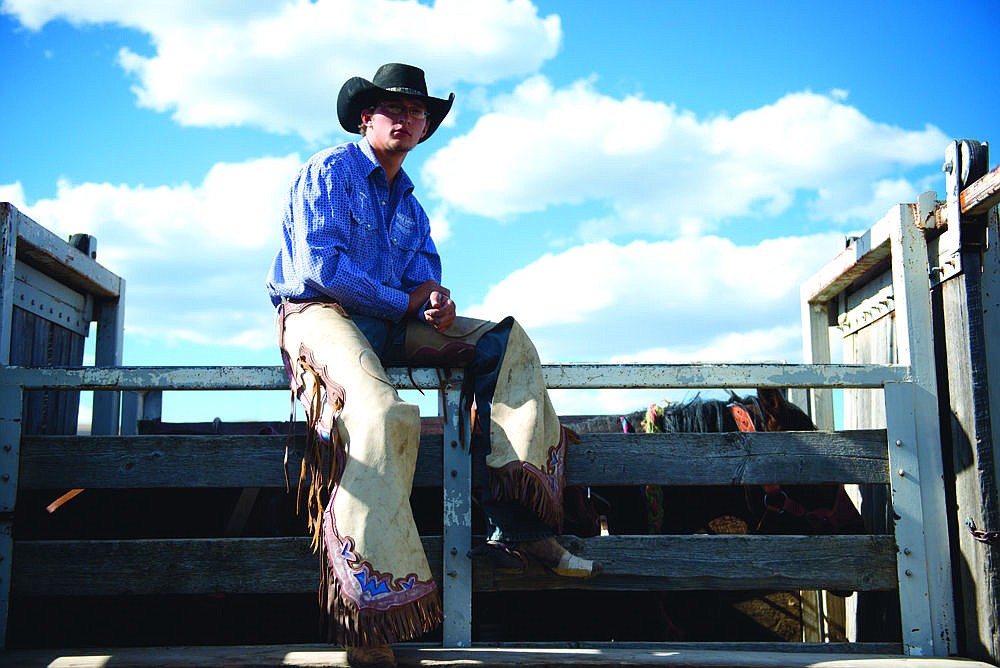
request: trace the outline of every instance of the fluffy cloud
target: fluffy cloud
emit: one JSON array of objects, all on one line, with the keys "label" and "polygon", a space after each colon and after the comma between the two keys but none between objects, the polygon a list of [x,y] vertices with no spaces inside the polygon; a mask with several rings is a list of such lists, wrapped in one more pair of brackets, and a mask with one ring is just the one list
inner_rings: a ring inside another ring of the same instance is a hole
[{"label": "fluffy cloud", "polygon": [[469,310],[479,317],[495,318],[514,313],[533,337],[544,360],[552,362],[633,361],[647,362],[801,360],[799,286],[843,249],[843,238],[839,233],[772,239],[743,247],[721,237],[687,237],[673,241],[635,242],[624,245],[602,242],[581,245],[557,254],[550,254],[513,273],[491,289],[483,301]]},{"label": "fluffy cloud", "polygon": [[157,338],[167,341],[259,348],[273,345],[271,313],[264,290],[265,273],[280,241],[281,208],[287,187],[300,163],[300,156],[292,155],[281,158],[266,158],[238,164],[216,164],[198,185],[148,187],[101,183],[74,184],[60,181],[56,197],[27,205],[18,185],[0,187],[0,199],[8,199],[27,215],[63,238],[83,231],[98,238],[98,261],[126,280],[126,334]]},{"label": "fluffy cloud", "polygon": [[19,181],[12,184],[0,184],[0,201],[14,203],[22,203],[25,199],[23,186]]},{"label": "fluffy cloud", "polygon": [[435,194],[456,209],[492,217],[510,217],[561,205],[602,204],[614,212],[605,219],[594,219],[582,228],[589,238],[601,238],[620,233],[671,235],[716,229],[720,222],[740,216],[774,216],[786,212],[803,192],[813,217],[842,222],[885,209],[905,195],[914,198],[917,186],[905,179],[905,171],[939,161],[947,137],[933,125],[912,131],[873,121],[843,101],[844,92],[828,95],[805,92],[788,94],[771,104],[732,116],[699,118],[670,104],[634,96],[617,99],[601,94],[590,79],[557,89],[543,76],[534,76],[497,100],[468,133],[451,141],[428,160],[424,173]]},{"label": "fluffy cloud", "polygon": [[119,52],[119,64],[138,81],[133,89],[141,106],[172,114],[181,125],[207,126],[254,125],[276,133],[297,133],[309,140],[325,139],[341,131],[336,120],[333,97],[344,81],[352,75],[370,77],[383,60],[418,61],[435,76],[428,83],[432,95],[445,96],[449,88],[459,82],[482,84],[531,73],[556,53],[562,36],[559,16],[540,17],[535,6],[527,0],[437,0],[432,6],[412,0],[318,0],[205,2],[192,0],[151,3],[60,0],[4,0],[3,8],[31,29],[39,29],[51,20],[63,19],[78,25],[108,23],[148,33],[155,53],[147,56],[125,48]]},{"label": "fluffy cloud", "polygon": [[[801,361],[802,336],[798,324],[783,324],[750,331],[709,334],[695,345],[688,342],[675,346],[669,333],[664,335],[663,346],[630,354],[613,356],[605,361],[609,363],[629,364],[634,363],[669,363],[673,364],[694,363],[762,361]],[[724,397],[729,389],[745,394],[747,388],[633,390],[553,390],[552,401],[561,415],[604,414],[624,414],[641,409],[655,402],[689,400],[696,395],[707,397]],[[697,326],[696,318],[692,318],[691,325]]]},{"label": "fluffy cloud", "polygon": [[[844,238],[837,233],[767,240],[742,246],[718,237],[690,237],[673,241],[635,242],[624,245],[603,242],[581,245],[558,254],[550,254],[515,272],[490,290],[483,303],[470,310],[480,317],[495,319],[511,313],[527,328],[544,363],[589,363],[798,362],[802,360],[799,286],[843,249]],[[661,400],[685,401],[700,391],[676,390],[553,390],[552,401],[561,415],[627,413]],[[699,392],[705,396],[722,396],[710,390]]]}]

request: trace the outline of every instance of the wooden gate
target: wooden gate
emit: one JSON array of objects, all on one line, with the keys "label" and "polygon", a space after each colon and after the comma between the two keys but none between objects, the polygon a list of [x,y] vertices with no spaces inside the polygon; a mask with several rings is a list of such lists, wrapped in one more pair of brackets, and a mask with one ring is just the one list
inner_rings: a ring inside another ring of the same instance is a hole
[{"label": "wooden gate", "polygon": [[[945,151],[946,199],[940,202],[934,192],[923,194],[915,204],[897,206],[865,234],[852,240],[844,252],[802,288],[803,310],[807,333],[806,360],[830,360],[832,330],[843,337],[843,361],[850,363],[884,363],[910,365],[927,449],[921,453],[922,474],[945,482],[934,489],[933,514],[923,516],[924,525],[933,524],[937,535],[950,537],[929,551],[928,595],[942,604],[957,600],[957,616],[942,629],[955,638],[955,648],[964,655],[995,662],[1000,661],[1000,585],[996,573],[998,539],[994,529],[1000,525],[996,479],[1000,441],[990,419],[1000,404],[997,379],[1000,374],[1000,253],[997,249],[996,203],[1000,197],[1000,167],[987,174],[986,145],[969,140],[952,142]],[[846,428],[881,428],[888,423],[881,397],[870,389],[844,392],[844,424]],[[863,597],[858,612],[858,635],[863,636],[878,620],[866,615]],[[829,394],[819,394],[816,412],[829,425],[832,406]],[[893,518],[868,511],[865,516],[870,528],[889,527]],[[884,508],[879,488],[866,487],[861,495],[876,509]],[[905,522],[900,521],[895,532],[906,532]]]}]

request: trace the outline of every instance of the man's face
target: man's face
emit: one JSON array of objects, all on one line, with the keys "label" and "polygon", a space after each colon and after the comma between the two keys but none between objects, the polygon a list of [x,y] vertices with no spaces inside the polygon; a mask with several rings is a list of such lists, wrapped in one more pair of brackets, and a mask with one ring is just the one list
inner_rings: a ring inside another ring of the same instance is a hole
[{"label": "man's face", "polygon": [[376,151],[399,152],[407,152],[414,148],[426,133],[428,125],[427,114],[424,104],[418,100],[403,98],[387,98],[378,102],[373,109],[363,112],[362,120],[368,127],[366,132],[369,142]]}]

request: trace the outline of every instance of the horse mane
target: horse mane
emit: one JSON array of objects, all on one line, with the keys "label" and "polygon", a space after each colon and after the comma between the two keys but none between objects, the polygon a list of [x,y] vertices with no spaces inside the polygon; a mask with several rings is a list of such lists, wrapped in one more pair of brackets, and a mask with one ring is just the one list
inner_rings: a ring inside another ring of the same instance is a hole
[{"label": "horse mane", "polygon": [[578,433],[603,433],[620,431],[624,426],[626,431],[635,432],[710,433],[740,431],[730,407],[735,403],[746,409],[756,431],[805,430],[814,430],[815,426],[807,414],[793,404],[789,403],[776,391],[762,390],[757,393],[742,397],[729,390],[729,399],[705,399],[698,394],[686,401],[657,403],[644,410],[635,411],[622,416],[594,416],[568,425]]},{"label": "horse mane", "polygon": [[748,413],[752,419],[756,430],[765,430],[760,416],[765,415],[757,397],[753,395],[741,398],[732,393],[730,400],[712,399],[703,399],[700,394],[687,401],[651,407],[644,419],[644,431],[656,431],[676,433],[706,433],[738,431],[738,427],[730,409],[731,404],[736,403],[749,407]]}]

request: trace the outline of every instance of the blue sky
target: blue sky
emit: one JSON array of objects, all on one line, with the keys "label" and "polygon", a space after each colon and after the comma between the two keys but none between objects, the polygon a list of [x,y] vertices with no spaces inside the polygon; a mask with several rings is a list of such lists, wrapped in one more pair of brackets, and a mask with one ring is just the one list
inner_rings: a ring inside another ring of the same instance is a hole
[{"label": "blue sky", "polygon": [[[956,138],[998,139],[1000,6],[995,2],[756,2],[455,0],[223,1],[4,0],[0,6],[0,55],[5,95],[0,111],[0,197],[61,236],[83,231],[98,237],[98,261],[127,280],[125,363],[131,365],[278,364],[264,277],[278,245],[281,201],[296,167],[319,148],[351,139],[336,122],[336,93],[349,76],[371,77],[381,62],[407,61],[425,68],[432,95],[457,94],[454,110],[435,136],[412,153],[405,165],[430,216],[449,285],[461,313],[483,317],[517,316],[535,340],[543,362],[802,361],[799,286],[839,252],[845,236],[870,227],[892,205],[944,187],[941,165],[946,142]],[[174,394],[165,400],[166,419],[282,419],[288,410],[285,396]],[[634,410],[669,393],[555,393],[557,409],[566,414]]]}]

